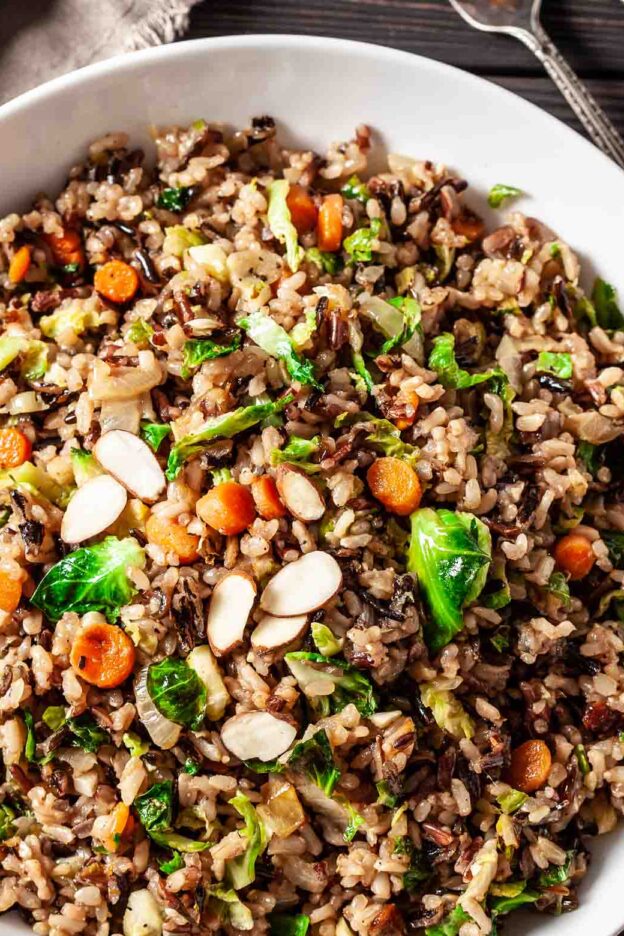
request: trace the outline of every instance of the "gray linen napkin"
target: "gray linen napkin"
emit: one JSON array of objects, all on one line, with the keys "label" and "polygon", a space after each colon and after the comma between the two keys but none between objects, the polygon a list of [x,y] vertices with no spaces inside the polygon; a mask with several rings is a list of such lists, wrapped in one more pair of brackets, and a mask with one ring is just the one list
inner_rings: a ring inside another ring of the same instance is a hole
[{"label": "gray linen napkin", "polygon": [[51,78],[92,62],[106,58],[117,53],[170,42],[187,30],[189,11],[199,0],[3,0],[0,4],[0,103]]}]

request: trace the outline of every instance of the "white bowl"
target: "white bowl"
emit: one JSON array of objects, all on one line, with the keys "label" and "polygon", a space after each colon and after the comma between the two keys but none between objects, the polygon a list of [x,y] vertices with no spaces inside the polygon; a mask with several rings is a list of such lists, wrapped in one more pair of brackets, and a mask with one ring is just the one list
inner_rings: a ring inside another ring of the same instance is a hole
[{"label": "white bowl", "polygon": [[[148,125],[191,121],[199,116],[243,126],[251,116],[268,113],[277,118],[288,138],[322,150],[329,141],[348,139],[359,122],[369,123],[386,149],[449,164],[471,182],[473,206],[494,220],[483,198],[493,183],[518,185],[528,195],[516,203],[520,209],[544,220],[581,253],[588,279],[597,272],[624,292],[621,223],[624,200],[624,172],[579,135],[525,101],[474,76],[433,61],[386,48],[337,40],[291,36],[244,36],[186,42],[111,59],[53,81],[0,108],[0,179],[0,215],[26,206],[33,194],[45,189],[52,195],[63,182],[65,170],[79,158],[87,142],[109,130],[126,130],[149,150]],[[613,936],[624,928],[619,861],[624,863],[624,834],[621,828],[591,847],[595,860],[580,889],[580,910],[556,919],[523,914],[520,922],[510,923],[506,932],[539,932],[545,936]],[[0,919],[0,936],[27,934],[29,929],[12,916]]]}]

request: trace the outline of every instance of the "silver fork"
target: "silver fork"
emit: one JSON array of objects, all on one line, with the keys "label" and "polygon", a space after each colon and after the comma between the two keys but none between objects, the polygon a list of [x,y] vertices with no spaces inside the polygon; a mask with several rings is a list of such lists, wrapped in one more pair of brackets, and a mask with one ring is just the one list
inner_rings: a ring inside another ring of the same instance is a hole
[{"label": "silver fork", "polygon": [[470,25],[482,31],[508,34],[520,40],[535,54],[570,105],[594,142],[618,164],[624,168],[624,141],[610,120],[547,35],[540,22],[541,0],[450,0],[451,5]]}]

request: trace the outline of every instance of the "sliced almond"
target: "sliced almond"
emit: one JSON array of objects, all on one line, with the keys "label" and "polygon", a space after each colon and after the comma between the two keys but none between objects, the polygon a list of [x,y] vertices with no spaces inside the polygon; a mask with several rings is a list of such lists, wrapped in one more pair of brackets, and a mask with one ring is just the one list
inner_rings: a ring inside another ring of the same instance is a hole
[{"label": "sliced almond", "polygon": [[125,508],[127,500],[127,493],[124,487],[110,475],[103,474],[91,478],[78,488],[69,502],[61,523],[61,539],[67,543],[78,543],[97,535],[115,523]]},{"label": "sliced almond", "polygon": [[285,566],[270,580],[263,592],[260,603],[263,610],[278,617],[291,617],[311,612],[322,606],[337,593],[342,583],[342,573],[340,567],[334,558],[326,552],[316,550],[306,554],[296,561]]},{"label": "sliced almond", "polygon": [[253,649],[260,653],[272,652],[278,649],[290,646],[304,634],[307,627],[308,620],[307,615],[303,614],[292,617],[279,617],[269,614],[264,614],[250,638]]},{"label": "sliced almond", "polygon": [[165,476],[154,454],[146,443],[138,437],[124,430],[113,430],[100,437],[94,448],[94,453],[99,463],[135,496],[148,503],[156,501],[166,486]]},{"label": "sliced almond", "polygon": [[297,469],[287,465],[281,465],[277,473],[277,485],[280,496],[290,513],[298,519],[304,522],[313,522],[320,519],[325,511],[325,503],[316,485],[302,472]]},{"label": "sliced almond", "polygon": [[209,644],[215,656],[220,657],[226,655],[242,642],[245,629],[256,595],[256,587],[252,578],[244,572],[231,572],[219,581],[215,587],[211,596],[207,622],[207,633]]},{"label": "sliced almond", "polygon": [[258,759],[264,762],[272,760],[287,751],[295,739],[297,731],[293,724],[264,711],[254,711],[233,716],[224,723],[221,729],[221,738],[226,748],[242,761]]}]

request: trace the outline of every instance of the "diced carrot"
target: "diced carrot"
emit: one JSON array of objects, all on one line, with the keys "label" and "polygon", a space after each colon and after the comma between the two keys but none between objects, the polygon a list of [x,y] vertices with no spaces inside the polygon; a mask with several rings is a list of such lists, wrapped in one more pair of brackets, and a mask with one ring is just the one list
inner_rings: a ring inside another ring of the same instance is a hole
[{"label": "diced carrot", "polygon": [[20,603],[22,592],[22,580],[11,575],[5,569],[0,569],[0,610],[10,613],[16,610]]},{"label": "diced carrot", "polygon": [[551,769],[552,761],[550,750],[544,741],[537,739],[525,742],[511,752],[511,761],[507,781],[515,788],[526,793],[534,792],[543,787],[547,780]]},{"label": "diced carrot", "polygon": [[114,259],[107,262],[95,272],[94,285],[97,292],[102,296],[112,302],[120,304],[129,302],[135,295],[139,286],[139,277],[137,271],[130,265],[122,261]]},{"label": "diced carrot", "polygon": [[556,544],[554,550],[554,557],[558,567],[569,574],[572,580],[582,579],[591,571],[596,559],[589,540],[581,534],[572,532],[561,538]]},{"label": "diced carrot", "polygon": [[452,220],[451,224],[453,231],[457,234],[466,238],[470,242],[476,241],[483,235],[485,228],[484,223],[477,217],[468,215],[464,215]]},{"label": "diced carrot", "polygon": [[135,647],[130,638],[120,627],[102,622],[95,622],[82,627],[75,636],[70,653],[70,663],[77,674],[87,683],[103,688],[113,688],[122,684],[132,674],[136,656]]},{"label": "diced carrot", "polygon": [[110,823],[109,833],[104,840],[104,845],[108,852],[115,852],[119,846],[121,838],[127,826],[132,818],[130,814],[130,809],[125,803],[119,802],[109,815]]},{"label": "diced carrot", "polygon": [[395,457],[383,457],[377,459],[369,468],[367,474],[367,481],[372,494],[378,500],[390,511],[401,516],[407,516],[419,506],[422,495],[422,488],[416,472],[404,461]]},{"label": "diced carrot", "polygon": [[248,528],[254,521],[256,514],[253,496],[248,488],[231,479],[217,485],[213,488],[197,502],[196,508],[198,516],[207,524],[224,535],[235,535]]},{"label": "diced carrot", "polygon": [[18,467],[30,458],[32,450],[32,445],[29,439],[25,434],[15,427],[5,427],[0,430],[0,469],[8,469]]},{"label": "diced carrot", "polygon": [[190,533],[182,526],[170,518],[155,514],[151,514],[145,525],[145,532],[149,542],[159,546],[167,552],[172,552],[176,554],[181,564],[191,563],[199,559],[199,536]]},{"label": "diced carrot", "polygon": [[44,235],[44,239],[51,249],[54,259],[58,265],[64,266],[72,264],[76,264],[81,267],[84,265],[84,251],[80,235],[77,231],[68,228],[64,230],[62,234],[48,234]]},{"label": "diced carrot", "polygon": [[263,475],[254,479],[251,486],[252,493],[258,513],[266,520],[278,519],[286,515],[287,511],[279,496],[276,484],[273,478],[269,475]]},{"label": "diced carrot", "polygon": [[292,223],[299,234],[303,234],[307,233],[315,228],[318,216],[318,210],[312,198],[302,186],[298,185],[292,185],[289,190],[286,201],[290,214]]},{"label": "diced carrot", "polygon": [[27,274],[30,267],[31,257],[31,250],[29,246],[24,245],[16,251],[10,262],[9,269],[9,278],[12,283],[16,284],[21,282]]},{"label": "diced carrot", "polygon": [[328,252],[334,252],[339,250],[342,244],[343,226],[342,222],[343,200],[342,196],[338,194],[332,194],[324,197],[318,215],[317,238],[317,245],[320,250]]}]

